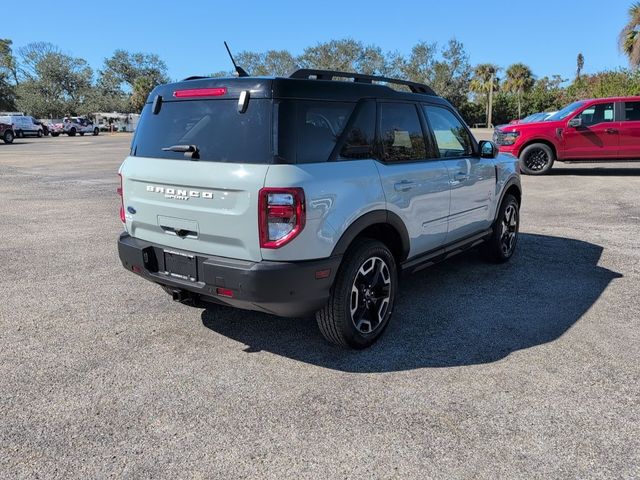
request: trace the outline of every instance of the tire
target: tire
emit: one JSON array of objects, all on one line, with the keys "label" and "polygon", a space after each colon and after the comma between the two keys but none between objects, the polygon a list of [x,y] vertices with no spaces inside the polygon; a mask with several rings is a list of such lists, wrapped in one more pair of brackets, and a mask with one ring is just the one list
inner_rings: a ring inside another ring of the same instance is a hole
[{"label": "tire", "polygon": [[52,132],[51,135],[53,137],[58,137],[59,135],[60,134],[56,132]]},{"label": "tire", "polygon": [[489,260],[498,263],[503,263],[509,260],[513,255],[515,251],[517,243],[519,231],[519,204],[516,198],[512,194],[507,194],[502,201],[496,222],[494,223],[491,236],[485,243],[485,252]]},{"label": "tire", "polygon": [[9,144],[13,143],[14,139],[14,133],[10,130],[5,131],[3,138],[4,143]]},{"label": "tire", "polygon": [[84,136],[84,132],[79,132],[79,134],[80,136]]},{"label": "tire", "polygon": [[23,136],[24,136],[22,131],[20,130],[16,130],[15,135],[16,138],[23,138]]},{"label": "tire", "polygon": [[38,130],[37,133],[37,137],[40,138],[44,135],[43,134],[42,130]]},{"label": "tire", "polygon": [[362,349],[370,346],[380,337],[387,326],[393,310],[398,280],[396,262],[389,249],[381,242],[370,239],[360,239],[349,248],[339,269],[330,293],[330,297],[325,307],[316,313],[316,319],[321,333],[328,341],[338,345],[346,346],[356,349]]},{"label": "tire", "polygon": [[73,128],[69,130],[67,134],[69,135],[67,136],[75,136],[76,134],[76,130],[77,129]]},{"label": "tire", "polygon": [[99,130],[96,126],[96,128],[94,128],[93,133],[94,136],[98,136],[99,134]]},{"label": "tire", "polygon": [[555,155],[551,147],[542,143],[536,143],[530,145],[523,149],[519,157],[520,168],[522,172],[528,175],[542,175],[548,173],[551,169],[555,160]]}]

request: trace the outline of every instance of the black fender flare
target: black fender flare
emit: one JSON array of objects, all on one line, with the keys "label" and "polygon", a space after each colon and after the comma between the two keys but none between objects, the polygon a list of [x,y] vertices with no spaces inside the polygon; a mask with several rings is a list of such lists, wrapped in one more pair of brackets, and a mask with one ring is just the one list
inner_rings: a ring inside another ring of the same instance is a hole
[{"label": "black fender flare", "polygon": [[396,214],[387,210],[374,210],[363,215],[350,224],[340,238],[333,250],[331,255],[343,255],[347,250],[355,238],[367,228],[377,224],[387,224],[394,228],[399,234],[402,244],[402,248],[403,260],[407,258],[410,250],[410,237],[402,219]]},{"label": "black fender flare", "polygon": [[512,176],[505,184],[502,190],[500,195],[500,199],[497,205],[496,211],[494,217],[494,224],[497,219],[500,211],[500,207],[508,190],[515,185],[520,193],[520,206],[522,202],[522,189],[520,179],[516,176]]}]

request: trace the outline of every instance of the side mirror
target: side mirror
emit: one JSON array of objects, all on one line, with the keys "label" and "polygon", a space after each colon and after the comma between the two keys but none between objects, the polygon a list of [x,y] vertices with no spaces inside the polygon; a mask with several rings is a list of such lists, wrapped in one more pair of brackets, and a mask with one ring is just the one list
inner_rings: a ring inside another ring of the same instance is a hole
[{"label": "side mirror", "polygon": [[568,122],[568,126],[573,128],[577,128],[582,126],[582,119],[579,117],[575,117],[577,118],[573,118]]},{"label": "side mirror", "polygon": [[494,158],[498,155],[499,151],[497,146],[493,142],[485,140],[481,140],[479,144],[480,156],[482,158]]}]

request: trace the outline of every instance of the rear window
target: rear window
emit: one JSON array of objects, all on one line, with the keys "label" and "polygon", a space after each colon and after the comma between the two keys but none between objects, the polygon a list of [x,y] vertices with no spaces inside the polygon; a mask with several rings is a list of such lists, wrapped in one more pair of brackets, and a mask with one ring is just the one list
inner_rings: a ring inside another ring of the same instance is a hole
[{"label": "rear window", "polygon": [[279,154],[282,159],[290,163],[310,163],[327,162],[355,107],[355,103],[319,101],[285,100],[278,105],[279,131],[278,136]]},{"label": "rear window", "polygon": [[193,145],[198,148],[200,161],[240,163],[273,163],[273,151],[271,139],[272,101],[267,99],[250,99],[246,113],[238,113],[238,99],[220,100],[192,100],[164,102],[158,114],[153,114],[151,103],[145,106],[133,140],[131,153],[135,156],[175,159],[188,159],[184,153],[162,150],[175,145]]}]

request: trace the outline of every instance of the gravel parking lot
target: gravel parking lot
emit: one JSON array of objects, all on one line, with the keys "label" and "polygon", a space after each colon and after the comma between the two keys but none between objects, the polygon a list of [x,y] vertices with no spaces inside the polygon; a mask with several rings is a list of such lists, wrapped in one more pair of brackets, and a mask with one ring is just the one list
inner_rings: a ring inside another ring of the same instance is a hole
[{"label": "gravel parking lot", "polygon": [[0,464],[0,478],[418,478],[640,478],[640,163],[559,165],[549,177],[523,179],[522,233],[516,257],[507,265],[487,265],[475,251],[404,279],[395,317],[381,342],[363,352],[344,351],[323,342],[313,319],[285,319],[219,307],[204,311],[175,304],[157,287],[123,270],[117,257],[116,240],[119,230],[116,170],[128,151],[129,135],[19,139],[12,145],[0,145]]}]

